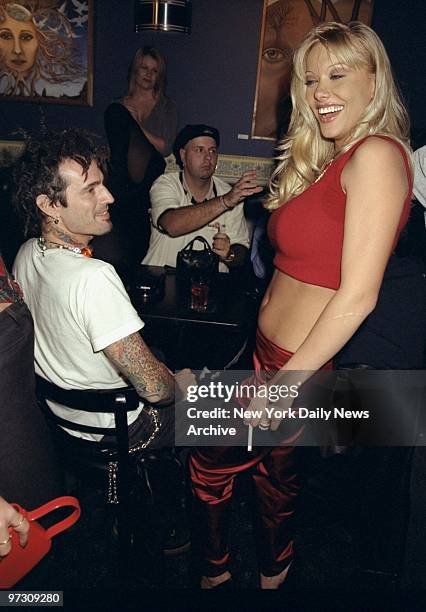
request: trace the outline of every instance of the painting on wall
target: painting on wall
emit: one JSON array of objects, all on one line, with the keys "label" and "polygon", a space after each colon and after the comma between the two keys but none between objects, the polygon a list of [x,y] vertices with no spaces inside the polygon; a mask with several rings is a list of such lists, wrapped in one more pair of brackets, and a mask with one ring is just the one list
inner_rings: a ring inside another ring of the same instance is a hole
[{"label": "painting on wall", "polygon": [[285,132],[291,114],[290,85],[291,67],[294,50],[298,47],[304,36],[314,25],[326,21],[348,22],[358,20],[370,25],[372,16],[374,0],[264,0],[263,14],[258,63],[255,99],[251,134],[252,138],[275,140]]},{"label": "painting on wall", "polygon": [[20,156],[24,149],[25,145],[23,141],[5,140],[0,140],[0,168],[4,166],[8,166],[12,165],[15,160]]},{"label": "painting on wall", "polygon": [[92,0],[17,0],[13,2],[9,0],[0,0],[0,100],[5,101],[25,101],[62,104],[92,105],[92,53],[93,23]]}]

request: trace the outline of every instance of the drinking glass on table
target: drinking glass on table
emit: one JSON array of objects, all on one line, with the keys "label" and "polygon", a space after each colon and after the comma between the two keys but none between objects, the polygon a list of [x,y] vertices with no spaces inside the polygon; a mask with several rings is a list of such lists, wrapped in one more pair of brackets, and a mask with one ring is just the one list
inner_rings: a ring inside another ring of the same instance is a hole
[{"label": "drinking glass on table", "polygon": [[205,312],[208,306],[209,286],[208,280],[205,276],[199,275],[195,275],[191,277],[191,297],[190,308],[196,312]]}]

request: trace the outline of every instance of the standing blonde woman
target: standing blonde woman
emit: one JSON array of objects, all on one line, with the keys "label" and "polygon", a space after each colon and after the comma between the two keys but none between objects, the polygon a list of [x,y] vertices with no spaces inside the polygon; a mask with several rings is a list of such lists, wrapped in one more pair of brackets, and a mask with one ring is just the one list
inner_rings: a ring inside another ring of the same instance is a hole
[{"label": "standing blonde woman", "polygon": [[[127,94],[121,101],[110,104],[106,110],[104,119],[111,155],[111,168],[108,186],[118,204],[112,213],[114,228],[114,234],[108,238],[97,240],[97,255],[117,265],[122,264],[130,266],[139,264],[146,253],[150,239],[149,200],[149,190],[156,178],[162,174],[165,168],[164,157],[170,154],[177,130],[177,110],[174,102],[164,94],[166,67],[164,58],[156,48],[144,47],[137,50],[130,67]],[[113,252],[117,247],[118,236],[118,252]]]},{"label": "standing blonde woman", "polygon": [[[295,55],[291,88],[293,108],[288,134],[279,147],[279,157],[266,207],[273,212],[267,230],[275,249],[275,272],[261,304],[254,361],[256,371],[264,370],[271,383],[291,385],[303,381],[302,373],[331,367],[331,360],[348,342],[376,306],[386,266],[409,215],[412,182],[407,115],[395,87],[387,54],[379,38],[369,27],[357,22],[348,25],[332,22],[320,25],[308,33]],[[200,586],[211,589],[230,579],[226,533],[226,518],[234,476],[244,468],[253,468],[259,512],[260,587],[274,590],[284,581],[292,559],[293,543],[289,520],[293,513],[298,490],[292,448],[284,446],[270,449],[259,448],[248,454],[241,448],[210,448],[193,450],[191,465],[194,491],[203,509],[206,536],[204,545],[205,569]],[[261,409],[262,415],[249,421],[254,427],[278,429],[280,418],[268,419],[263,400],[256,399],[250,406]]]},{"label": "standing blonde woman", "polygon": [[171,153],[177,130],[177,110],[174,102],[165,95],[166,65],[162,54],[156,49],[152,47],[144,47],[137,50],[133,59],[129,74],[128,92],[122,102],[142,129],[147,138],[164,157]]}]

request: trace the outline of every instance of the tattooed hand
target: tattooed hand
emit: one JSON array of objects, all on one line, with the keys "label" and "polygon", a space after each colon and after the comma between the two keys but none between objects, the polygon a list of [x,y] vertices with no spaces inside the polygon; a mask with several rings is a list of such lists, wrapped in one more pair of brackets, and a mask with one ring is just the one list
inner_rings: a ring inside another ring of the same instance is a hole
[{"label": "tattooed hand", "polygon": [[112,344],[104,349],[104,353],[124,377],[130,381],[140,396],[152,403],[170,403],[174,397],[174,378],[165,365],[156,359],[147,346],[138,332],[136,332]]},{"label": "tattooed hand", "polygon": [[179,371],[175,375],[175,381],[177,388],[177,392],[180,396],[179,399],[185,399],[187,395],[187,390],[189,386],[197,384],[197,380],[195,375],[188,367]]}]

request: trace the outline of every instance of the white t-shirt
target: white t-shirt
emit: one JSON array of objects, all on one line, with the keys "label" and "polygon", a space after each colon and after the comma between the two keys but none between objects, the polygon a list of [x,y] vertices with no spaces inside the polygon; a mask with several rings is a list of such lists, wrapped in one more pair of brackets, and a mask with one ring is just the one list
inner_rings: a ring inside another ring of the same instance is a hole
[{"label": "white t-shirt", "polygon": [[[426,209],[426,145],[414,151],[414,178],[413,191],[416,198]],[[426,212],[425,214],[425,220],[426,218]]]},{"label": "white t-shirt", "polygon": [[[159,177],[154,183],[150,191],[151,209],[151,237],[148,252],[142,262],[143,264],[176,267],[176,261],[177,253],[181,250],[196,236],[203,236],[212,247],[213,236],[219,231],[212,225],[216,223],[221,224],[221,230],[229,236],[231,244],[240,244],[248,248],[250,243],[248,227],[244,215],[242,203],[229,211],[225,211],[209,224],[192,232],[176,237],[172,237],[158,230],[158,220],[162,213],[169,209],[190,206],[192,197],[189,191],[184,189],[179,177],[179,173],[168,173]],[[210,189],[207,195],[208,200],[215,197],[215,191],[218,196],[225,194],[230,190],[230,185],[218,178],[214,177],[211,182]],[[227,265],[220,263],[220,271],[228,272]],[[203,248],[201,243],[195,243],[194,248]]]},{"label": "white t-shirt", "polygon": [[[35,333],[35,369],[38,374],[60,387],[67,389],[111,389],[123,387],[126,383],[102,351],[111,344],[141,329],[144,324],[133,307],[122,283],[112,266],[102,261],[74,253],[65,249],[49,249],[43,252],[37,244],[37,239],[31,239],[20,248],[12,270],[22,288],[26,302],[33,316]],[[114,427],[113,414],[81,412],[49,401],[50,408],[60,416],[79,423],[105,427]],[[140,402],[138,409],[128,413],[128,424],[134,422],[144,405]],[[90,439],[100,440],[102,436],[83,434],[66,430],[75,435]]]}]

